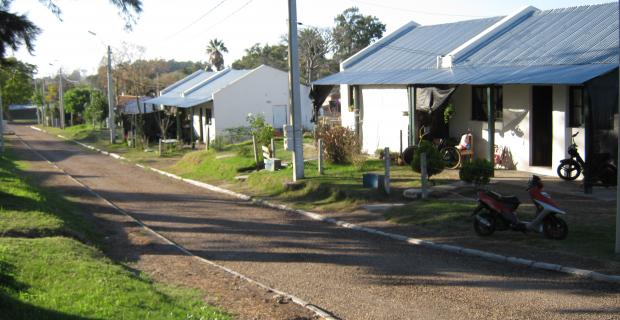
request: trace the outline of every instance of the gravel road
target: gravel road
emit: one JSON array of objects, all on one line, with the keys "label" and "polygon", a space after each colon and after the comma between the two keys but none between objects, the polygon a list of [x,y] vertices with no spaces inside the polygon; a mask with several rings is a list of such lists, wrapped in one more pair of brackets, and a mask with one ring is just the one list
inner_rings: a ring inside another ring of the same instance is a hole
[{"label": "gravel road", "polygon": [[491,262],[403,244],[363,233],[346,230],[280,211],[255,206],[247,202],[204,190],[83,149],[78,146],[23,126],[12,126],[17,134],[34,148],[86,185],[162,234],[197,254],[271,286],[290,293],[325,309],[344,319],[620,319],[620,286],[590,281],[564,275]]}]

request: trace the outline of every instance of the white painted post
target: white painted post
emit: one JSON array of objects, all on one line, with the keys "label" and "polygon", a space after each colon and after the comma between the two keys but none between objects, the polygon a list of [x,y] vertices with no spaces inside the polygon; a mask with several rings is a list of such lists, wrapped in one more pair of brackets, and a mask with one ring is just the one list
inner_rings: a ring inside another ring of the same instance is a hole
[{"label": "white painted post", "polygon": [[277,158],[276,155],[276,149],[275,142],[273,138],[271,138],[270,144],[271,154],[271,158]]},{"label": "white painted post", "polygon": [[390,193],[390,165],[391,167],[390,151],[388,147],[387,146],[384,150],[384,190],[387,195],[391,194]]},{"label": "white painted post", "polygon": [[428,183],[427,162],[427,157],[426,153],[421,153],[420,156],[421,173],[422,193],[422,199],[426,199],[428,195]]},{"label": "white painted post", "polygon": [[158,147],[159,152],[159,156],[163,155],[162,154],[162,140],[160,137],[159,142],[159,149]]},{"label": "white painted post", "polygon": [[293,128],[293,136],[290,137],[294,145],[293,158],[293,180],[297,181],[304,178],[303,138],[302,131],[302,122],[300,92],[300,70],[298,56],[297,11],[296,6],[296,0],[288,0],[289,25],[288,45],[289,80],[290,116],[290,123]]},{"label": "white painted post", "polygon": [[210,144],[210,128],[207,124],[206,128],[207,129],[206,150],[209,150]]},{"label": "white painted post", "polygon": [[256,138],[256,137],[253,133],[252,138],[253,145],[254,157],[255,161],[257,170],[261,170],[260,169],[258,154],[257,145]]},{"label": "white painted post", "polygon": [[323,144],[322,139],[318,139],[318,171],[319,175],[322,175],[323,173]]}]

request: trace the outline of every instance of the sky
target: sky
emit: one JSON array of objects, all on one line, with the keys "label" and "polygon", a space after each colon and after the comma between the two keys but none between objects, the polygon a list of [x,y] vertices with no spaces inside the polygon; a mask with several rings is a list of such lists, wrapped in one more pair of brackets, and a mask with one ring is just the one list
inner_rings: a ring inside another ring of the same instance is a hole
[{"label": "sky", "polygon": [[[19,59],[36,65],[38,69],[37,77],[53,75],[61,68],[65,71],[81,70],[88,74],[93,74],[105,55],[105,46],[110,45],[114,51],[129,46],[141,46],[145,49],[141,58],[150,59],[160,58],[181,61],[207,61],[205,49],[209,40],[215,38],[223,40],[229,52],[224,55],[225,64],[229,65],[244,55],[246,49],[256,43],[277,44],[287,32],[288,9],[286,0],[143,0],[143,10],[131,32],[124,29],[124,20],[119,16],[117,8],[110,4],[109,0],[55,0],[62,10],[61,21],[37,0],[15,0],[10,11],[27,15],[42,31],[36,41],[34,55],[30,55],[24,48],[12,53]],[[523,7],[530,5],[542,10],[612,2],[597,0],[471,0],[467,1],[447,0],[297,0],[297,11],[298,21],[306,26],[329,27],[334,26],[334,17],[349,7],[357,6],[363,14],[375,16],[386,25],[386,35],[411,21],[427,25],[487,17],[507,15]]]}]

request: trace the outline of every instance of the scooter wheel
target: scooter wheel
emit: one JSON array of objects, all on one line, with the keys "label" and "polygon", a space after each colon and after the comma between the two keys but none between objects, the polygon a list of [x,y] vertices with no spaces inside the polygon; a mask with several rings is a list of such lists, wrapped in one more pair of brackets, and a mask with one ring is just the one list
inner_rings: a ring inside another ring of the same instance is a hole
[{"label": "scooter wheel", "polygon": [[558,240],[562,240],[566,238],[568,233],[568,226],[564,220],[554,215],[549,215],[544,219],[543,224],[543,232],[546,237],[550,239]]},{"label": "scooter wheel", "polygon": [[[496,224],[495,217],[489,212],[485,210],[485,211],[479,213],[474,216],[473,226],[476,233],[480,236],[484,237],[489,236],[493,234],[496,228]],[[488,224],[483,222],[483,221],[488,222]]]},{"label": "scooter wheel", "polygon": [[571,181],[577,179],[581,173],[581,166],[576,161],[572,160],[566,162],[559,165],[557,169],[557,173],[558,175],[561,179]]}]

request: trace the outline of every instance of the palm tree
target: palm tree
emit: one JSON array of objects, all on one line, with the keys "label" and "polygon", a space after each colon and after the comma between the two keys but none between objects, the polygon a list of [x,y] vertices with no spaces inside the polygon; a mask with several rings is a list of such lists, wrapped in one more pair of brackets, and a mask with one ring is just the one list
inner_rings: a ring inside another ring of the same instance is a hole
[{"label": "palm tree", "polygon": [[224,59],[222,53],[228,53],[228,51],[222,40],[214,39],[210,40],[208,46],[207,44],[206,52],[209,56],[209,61],[218,71],[223,69],[224,65]]}]

